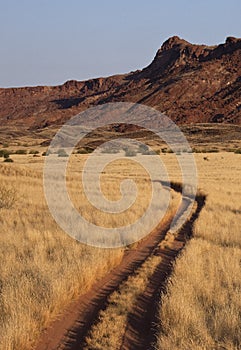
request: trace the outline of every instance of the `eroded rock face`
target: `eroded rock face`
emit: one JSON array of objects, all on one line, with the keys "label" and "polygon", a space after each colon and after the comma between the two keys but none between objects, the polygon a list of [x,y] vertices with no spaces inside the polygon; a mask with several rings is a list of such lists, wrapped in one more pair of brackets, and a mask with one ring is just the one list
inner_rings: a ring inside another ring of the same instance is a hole
[{"label": "eroded rock face", "polygon": [[194,45],[176,36],[166,40],[156,54],[152,63],[142,70],[123,75],[119,75],[79,82],[74,80],[68,81],[62,85],[52,87],[46,86],[0,89],[0,125],[23,125],[31,130],[57,124],[60,125],[70,117],[92,106],[109,102],[120,101],[142,103],[155,108],[166,114],[179,124],[186,124],[194,122],[208,122],[241,124],[241,39],[228,37],[225,43],[216,46]]}]

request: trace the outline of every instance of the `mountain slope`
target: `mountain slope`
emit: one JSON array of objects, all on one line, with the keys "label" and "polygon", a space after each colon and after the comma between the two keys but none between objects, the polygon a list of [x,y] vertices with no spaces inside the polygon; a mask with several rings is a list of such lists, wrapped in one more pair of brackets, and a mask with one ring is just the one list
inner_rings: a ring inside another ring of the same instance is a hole
[{"label": "mountain slope", "polygon": [[210,47],[203,45],[194,45],[175,36],[166,41],[157,52],[155,57],[151,64],[142,70],[127,74],[95,79],[84,81],[67,81],[64,85],[51,87],[47,86],[15,88],[0,89],[0,124],[6,126],[23,126],[28,129],[34,130],[54,125],[59,125],[72,116],[92,106],[109,102],[121,101],[141,103],[151,106],[165,113],[179,124],[200,123],[212,122],[241,124],[241,39],[229,37],[224,44]]}]

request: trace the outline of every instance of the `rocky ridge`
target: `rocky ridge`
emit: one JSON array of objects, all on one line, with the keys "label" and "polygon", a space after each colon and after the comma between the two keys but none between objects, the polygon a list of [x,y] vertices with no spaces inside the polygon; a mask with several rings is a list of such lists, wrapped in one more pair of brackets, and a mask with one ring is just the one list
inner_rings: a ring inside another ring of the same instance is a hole
[{"label": "rocky ridge", "polygon": [[132,102],[145,104],[165,113],[178,124],[203,123],[224,123],[241,124],[241,39],[228,37],[225,43],[216,46],[194,45],[175,36],[166,40],[156,54],[151,64],[143,69],[127,74],[81,81],[70,80],[59,86],[44,86],[0,89],[0,124],[5,127],[9,126],[24,127],[31,131],[54,125],[60,125],[74,115],[92,106],[110,102]]}]

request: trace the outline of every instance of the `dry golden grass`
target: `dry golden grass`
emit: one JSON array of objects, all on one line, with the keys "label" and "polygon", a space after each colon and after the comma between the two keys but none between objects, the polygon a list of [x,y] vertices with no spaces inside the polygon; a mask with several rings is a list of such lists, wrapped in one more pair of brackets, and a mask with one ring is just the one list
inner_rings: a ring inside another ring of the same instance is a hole
[{"label": "dry golden grass", "polygon": [[[0,163],[0,198],[3,204],[0,210],[0,258],[1,262],[0,271],[0,350],[28,350],[37,339],[42,330],[65,308],[72,299],[87,291],[95,281],[120,262],[123,256],[123,248],[115,249],[99,249],[81,244],[72,239],[58,227],[50,213],[44,197],[43,180],[43,157],[34,157],[30,155],[13,155],[14,163],[8,164]],[[118,199],[120,195],[119,189],[120,181],[129,175],[136,181],[142,205],[133,205],[129,213],[124,216],[120,214],[113,216],[99,212],[89,205],[82,193],[80,177],[83,164],[87,156],[83,155],[77,155],[72,157],[68,171],[68,188],[72,199],[77,209],[90,221],[108,227],[114,227],[133,222],[142,214],[146,207],[150,198],[149,191],[150,183],[146,178],[146,174],[142,167],[122,161],[118,164],[114,162],[110,168],[106,167],[103,177],[103,192],[111,199]],[[9,195],[13,196],[13,202],[9,202]]]},{"label": "dry golden grass", "polygon": [[[12,206],[3,206],[0,212],[0,225],[1,229],[0,242],[0,328],[1,350],[29,350],[41,331],[72,299],[85,292],[95,281],[120,262],[123,255],[123,249],[100,249],[86,246],[75,241],[59,229],[50,214],[44,198],[42,179],[42,165],[38,159],[34,164],[29,164],[29,157],[19,156],[17,163],[0,165],[0,189],[11,189],[17,196]],[[2,195],[6,196],[7,192],[2,190]]]},{"label": "dry golden grass", "polygon": [[116,201],[120,200],[122,196],[120,190],[121,182],[126,179],[131,179],[134,181],[137,188],[137,197],[134,204],[129,208],[120,213],[110,213],[101,211],[92,205],[88,200],[84,191],[81,176],[83,167],[87,156],[73,155],[70,162],[68,176],[68,189],[70,197],[75,206],[81,214],[87,221],[95,223],[95,225],[109,228],[116,227],[126,226],[135,222],[138,218],[144,214],[151,200],[151,182],[148,174],[145,169],[136,162],[134,156],[133,160],[127,159],[116,160],[107,165],[100,177],[101,186],[101,190],[106,199],[112,201]]},{"label": "dry golden grass", "polygon": [[[75,241],[60,230],[51,217],[43,195],[42,176],[43,160],[29,155],[25,156],[13,155],[14,164],[0,164],[0,188],[10,189],[15,196],[13,203],[0,209],[0,262],[0,350],[29,350],[41,331],[71,300],[87,290],[96,279],[104,274],[118,263],[123,255],[123,249],[106,250],[89,247]],[[230,350],[239,349],[241,345],[240,322],[241,307],[240,303],[241,283],[240,269],[241,251],[241,240],[240,236],[241,218],[240,196],[241,192],[240,180],[241,176],[240,155],[228,153],[208,154],[209,161],[205,161],[202,154],[196,154],[199,174],[199,188],[208,195],[206,204],[195,226],[195,235],[176,264],[175,271],[168,288],[168,296],[164,297],[161,311],[162,329],[158,345],[160,349],[225,349]],[[86,156],[78,155],[70,166],[68,189],[77,209],[86,214],[88,219],[95,219],[97,223],[108,227],[125,224],[127,219],[132,222],[145,210],[149,197],[147,189],[149,184],[142,169],[135,170],[132,176],[139,181],[139,190],[143,199],[142,206],[133,206],[132,211],[125,218],[116,216],[111,218],[107,215],[97,215],[81,195],[82,191],[79,185],[79,167]],[[118,199],[120,174],[119,165],[114,164],[112,168],[113,173],[110,182],[106,181],[108,174],[104,174],[103,190],[110,199]],[[180,181],[180,172],[174,155],[169,154],[162,156],[173,181]],[[121,175],[131,172],[129,164]],[[120,322],[126,322],[124,317]]]},{"label": "dry golden grass", "polygon": [[237,350],[241,348],[241,266],[241,238],[240,234],[241,220],[241,208],[240,204],[241,192],[240,180],[241,176],[241,155],[226,153],[208,155],[210,161],[205,161],[202,154],[196,155],[199,177],[199,186],[207,196],[206,204],[195,225],[194,232],[194,237],[186,247],[182,255],[176,262],[174,273],[169,282],[167,295],[163,296],[160,311],[161,328],[157,348],[164,350],[174,349],[187,350],[191,349],[198,350],[223,349],[230,350]]}]

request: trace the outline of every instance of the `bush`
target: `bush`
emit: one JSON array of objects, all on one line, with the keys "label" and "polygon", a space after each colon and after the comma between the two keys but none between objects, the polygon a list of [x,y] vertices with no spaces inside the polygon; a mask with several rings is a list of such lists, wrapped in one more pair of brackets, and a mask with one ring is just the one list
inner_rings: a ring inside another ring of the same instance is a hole
[{"label": "bush", "polygon": [[79,154],[88,154],[93,152],[94,150],[91,148],[87,146],[85,147],[79,148],[76,153]]},{"label": "bush", "polygon": [[128,157],[132,157],[136,156],[136,151],[134,150],[130,150],[126,149],[125,152],[125,156]]},{"label": "bush", "polygon": [[143,155],[154,155],[157,153],[155,152],[152,150],[150,150],[148,146],[144,144],[141,144],[139,147],[138,152],[139,152]]},{"label": "bush", "polygon": [[149,147],[148,146],[144,144],[140,144],[139,147],[138,152],[140,152],[142,154],[148,154],[149,150]]},{"label": "bush", "polygon": [[168,148],[164,147],[166,148],[161,148],[160,152],[161,150],[161,153],[167,154],[165,153],[174,153],[174,151],[172,149]]},{"label": "bush", "polygon": [[101,153],[106,154],[115,154],[119,153],[119,150],[118,149],[104,148],[101,152]]},{"label": "bush", "polygon": [[68,155],[64,149],[59,149],[57,153],[58,155],[58,157],[68,157]]},{"label": "bush", "polygon": [[15,154],[21,155],[23,155],[27,154],[27,150],[21,149],[17,150],[16,149]]},{"label": "bush", "polygon": [[212,149],[207,149],[206,153],[217,153],[220,151],[218,149],[214,148]]},{"label": "bush", "polygon": [[5,158],[9,157],[10,153],[10,151],[6,150],[2,150],[4,149],[0,150],[0,157],[4,157]]},{"label": "bush", "polygon": [[39,151],[35,150],[31,150],[30,149],[29,154],[33,154],[34,155],[39,154]]},{"label": "bush", "polygon": [[13,163],[14,162],[13,159],[9,158],[9,155],[8,158],[5,159],[4,162],[7,163],[5,162],[9,163]]},{"label": "bush", "polygon": [[[200,149],[192,148],[192,153],[202,153],[204,152]],[[204,153],[206,153],[205,151]]]},{"label": "bush", "polygon": [[0,190],[0,209],[11,209],[16,202],[17,200],[17,194],[15,189],[14,188],[6,187],[1,185]]},{"label": "bush", "polygon": [[49,150],[46,151],[45,150],[42,154],[42,156],[48,156],[53,153]]},{"label": "bush", "polygon": [[237,149],[233,152],[236,154],[241,154],[241,148]]},{"label": "bush", "polygon": [[89,152],[84,148],[80,148],[82,149],[78,149],[76,153],[79,154],[88,154]]}]

